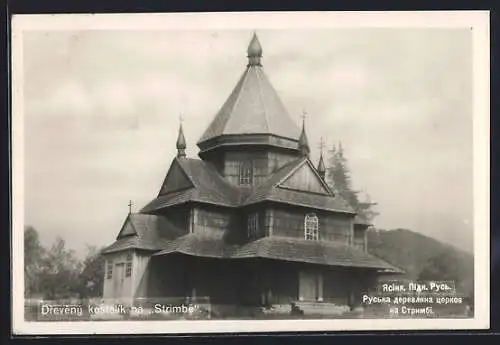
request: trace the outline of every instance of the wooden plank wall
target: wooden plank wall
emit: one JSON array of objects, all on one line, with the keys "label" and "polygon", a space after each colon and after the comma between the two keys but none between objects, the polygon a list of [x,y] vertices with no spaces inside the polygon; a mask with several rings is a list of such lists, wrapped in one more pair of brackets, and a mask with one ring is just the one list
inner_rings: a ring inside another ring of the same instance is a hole
[{"label": "wooden plank wall", "polygon": [[179,205],[181,206],[166,209],[162,210],[159,214],[165,217],[175,226],[182,231],[180,235],[189,233],[189,226],[191,210],[187,207],[183,205]]},{"label": "wooden plank wall", "polygon": [[238,185],[239,183],[240,164],[245,161],[251,161],[253,165],[253,169],[254,173],[253,178],[253,185],[259,185],[272,173],[298,157],[294,154],[288,153],[260,151],[246,151],[242,152],[225,152],[224,167],[222,173],[228,180],[231,184]]},{"label": "wooden plank wall", "polygon": [[197,206],[194,214],[193,225],[193,232],[198,233],[205,233],[220,234],[230,229],[234,217],[232,216],[231,212],[219,209],[199,206]]},{"label": "wooden plank wall", "polygon": [[354,229],[354,246],[355,246],[365,251],[367,251],[366,244],[366,229],[365,227],[361,227],[355,226]]},{"label": "wooden plank wall", "polygon": [[[319,222],[319,232],[320,240],[340,242],[348,244],[352,243],[353,236],[352,217],[345,216],[341,214],[321,212],[316,212]],[[304,238],[304,221],[306,214],[312,212],[297,208],[273,208],[273,220],[272,235],[279,236],[300,238]]]}]

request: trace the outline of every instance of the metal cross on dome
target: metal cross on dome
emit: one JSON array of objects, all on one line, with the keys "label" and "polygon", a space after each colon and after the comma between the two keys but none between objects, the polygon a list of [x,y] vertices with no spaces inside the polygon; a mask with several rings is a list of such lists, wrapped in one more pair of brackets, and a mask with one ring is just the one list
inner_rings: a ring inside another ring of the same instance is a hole
[{"label": "metal cross on dome", "polygon": [[132,207],[133,205],[132,200],[129,200],[128,206],[129,208],[129,214],[133,213],[132,212]]}]

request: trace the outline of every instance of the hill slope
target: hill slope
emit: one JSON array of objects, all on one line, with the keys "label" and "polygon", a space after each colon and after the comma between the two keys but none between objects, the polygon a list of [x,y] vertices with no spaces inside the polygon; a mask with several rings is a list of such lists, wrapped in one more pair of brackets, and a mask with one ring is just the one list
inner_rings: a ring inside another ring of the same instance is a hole
[{"label": "hill slope", "polygon": [[438,259],[440,264],[439,271],[444,272],[442,280],[449,280],[449,277],[457,277],[456,280],[457,289],[469,294],[473,291],[474,267],[472,255],[457,248],[434,239],[406,229],[387,230],[380,230],[372,229],[368,231],[368,248],[371,253],[398,267],[406,271],[404,278],[415,280],[418,278],[424,268],[428,269],[434,269],[432,261]]}]

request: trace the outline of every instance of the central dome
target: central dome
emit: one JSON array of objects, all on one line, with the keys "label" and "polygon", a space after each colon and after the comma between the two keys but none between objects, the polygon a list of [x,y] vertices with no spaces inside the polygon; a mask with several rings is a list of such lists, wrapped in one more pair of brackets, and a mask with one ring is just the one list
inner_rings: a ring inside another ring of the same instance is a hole
[{"label": "central dome", "polygon": [[267,77],[260,63],[262,48],[255,33],[247,49],[249,64],[228,98],[216,115],[198,142],[198,146],[203,150],[208,149],[207,144],[223,137],[240,135],[245,137],[243,142],[250,143],[249,138],[256,135],[265,135],[280,138],[280,142],[286,141],[284,145],[290,148],[297,148],[300,130],[289,115],[279,96]]}]

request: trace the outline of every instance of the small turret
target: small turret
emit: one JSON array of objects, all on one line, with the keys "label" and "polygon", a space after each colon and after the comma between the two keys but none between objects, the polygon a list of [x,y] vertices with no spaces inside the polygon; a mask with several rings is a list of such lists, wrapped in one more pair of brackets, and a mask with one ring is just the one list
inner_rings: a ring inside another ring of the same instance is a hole
[{"label": "small turret", "polygon": [[299,150],[302,156],[308,156],[310,152],[310,149],[307,136],[306,134],[305,125],[305,115],[304,113],[303,118],[302,131],[299,140]]},{"label": "small turret", "polygon": [[325,180],[326,170],[323,158],[323,153],[321,152],[319,161],[318,165],[317,170],[320,176],[323,180]]},{"label": "small turret", "polygon": [[185,149],[186,151],[186,142],[183,131],[182,124],[182,122],[179,127],[178,138],[177,137],[176,147],[178,152],[177,155],[178,158],[185,158],[186,156]]},{"label": "small turret", "polygon": [[321,138],[319,147],[320,151],[320,156],[317,168],[317,170],[321,178],[325,181],[326,171],[326,170],[323,157],[323,149],[325,145],[323,138],[322,136]]}]

